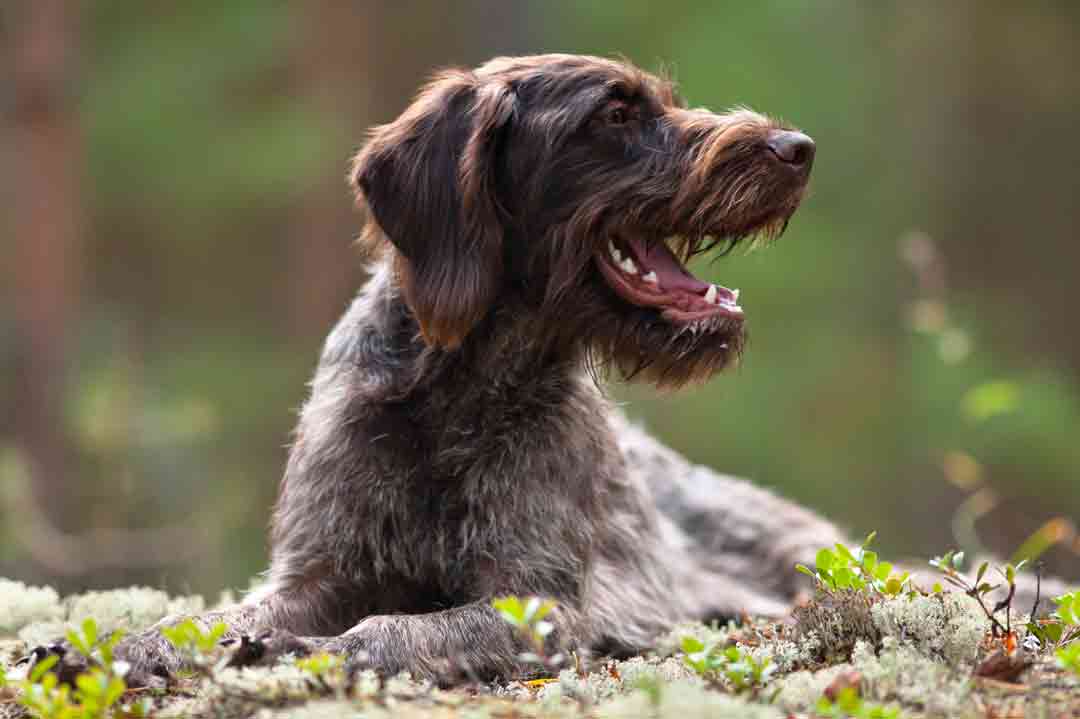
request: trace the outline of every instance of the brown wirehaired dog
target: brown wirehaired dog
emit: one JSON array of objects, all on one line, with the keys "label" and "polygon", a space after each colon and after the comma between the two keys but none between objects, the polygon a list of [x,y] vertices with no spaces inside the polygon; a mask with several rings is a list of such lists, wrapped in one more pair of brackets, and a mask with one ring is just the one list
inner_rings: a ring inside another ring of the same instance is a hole
[{"label": "brown wirehaired dog", "polygon": [[[329,337],[299,422],[272,524],[272,557],[266,583],[239,608],[201,618],[228,621],[234,634],[246,634],[235,661],[318,647],[347,654],[356,664],[441,678],[448,667],[489,678],[517,671],[520,643],[489,603],[500,595],[538,595],[558,601],[553,642],[583,650],[622,653],[642,651],[677,621],[751,612],[784,613],[798,586],[792,566],[841,536],[832,525],[747,483],[692,466],[622,419],[598,388],[597,376],[609,370],[670,388],[705,380],[737,359],[744,344],[744,314],[736,292],[695,279],[683,262],[694,254],[754,236],[778,237],[803,198],[815,151],[810,138],[745,109],[722,115],[685,107],[670,83],[622,62],[580,55],[498,58],[474,70],[440,73],[396,121],[375,129],[349,176],[371,216],[367,240],[378,254],[370,281]],[[179,665],[176,654],[153,630],[122,645],[120,652],[144,672],[166,673]]]}]

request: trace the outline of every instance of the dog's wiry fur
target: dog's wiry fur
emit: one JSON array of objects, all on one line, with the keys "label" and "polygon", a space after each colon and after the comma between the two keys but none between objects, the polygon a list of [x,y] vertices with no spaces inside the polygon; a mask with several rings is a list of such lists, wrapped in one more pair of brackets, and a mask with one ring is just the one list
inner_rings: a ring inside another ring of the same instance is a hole
[{"label": "dog's wiry fur", "polygon": [[[748,483],[693,466],[620,417],[598,387],[597,376],[609,371],[669,388],[704,380],[737,359],[744,343],[741,312],[701,313],[695,304],[635,304],[602,258],[611,237],[631,237],[642,252],[668,241],[682,258],[753,235],[779,235],[801,199],[809,167],[788,168],[765,147],[779,125],[746,109],[719,115],[683,107],[670,84],[624,63],[589,57],[552,55],[494,60],[474,71],[450,71],[437,76],[396,121],[375,129],[349,174],[371,218],[366,240],[376,256],[370,280],[328,339],[298,426],[272,523],[271,562],[265,584],[240,607],[202,620],[226,619],[234,634],[264,632],[260,652],[286,641],[343,652],[358,664],[440,678],[451,666],[484,677],[513,675],[521,647],[489,602],[500,595],[540,595],[557,601],[555,642],[577,649],[624,653],[643,650],[677,621],[747,612],[781,614],[797,591],[792,565],[840,537],[833,525]],[[154,631],[126,643],[121,651],[143,671],[172,671],[179,660]]]}]

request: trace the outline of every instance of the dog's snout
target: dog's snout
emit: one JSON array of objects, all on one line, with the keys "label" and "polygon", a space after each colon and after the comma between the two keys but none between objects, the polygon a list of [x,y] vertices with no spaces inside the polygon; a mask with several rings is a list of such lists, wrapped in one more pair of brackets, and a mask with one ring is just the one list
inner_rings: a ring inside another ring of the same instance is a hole
[{"label": "dog's snout", "polygon": [[815,151],[815,143],[810,137],[801,132],[786,130],[775,130],[770,133],[767,142],[768,149],[778,158],[785,163],[798,167],[808,168],[812,163]]}]

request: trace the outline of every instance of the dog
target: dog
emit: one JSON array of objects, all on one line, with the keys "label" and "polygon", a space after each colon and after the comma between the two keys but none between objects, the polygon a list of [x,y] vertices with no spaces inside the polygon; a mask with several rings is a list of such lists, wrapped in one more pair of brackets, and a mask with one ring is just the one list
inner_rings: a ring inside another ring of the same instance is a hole
[{"label": "dog", "polygon": [[[376,128],[351,165],[349,180],[369,217],[364,239],[374,258],[370,279],[327,339],[308,399],[303,405],[272,521],[270,566],[263,584],[238,607],[202,616],[204,626],[222,619],[241,640],[236,663],[258,661],[285,651],[328,650],[380,672],[443,679],[449,665],[486,679],[520,673],[521,640],[490,604],[503,595],[538,596],[554,600],[552,646],[621,656],[645,650],[678,621],[751,614],[786,614],[801,584],[792,567],[843,536],[830,522],[748,483],[693,466],[625,419],[603,393],[601,379],[611,375],[673,389],[704,380],[739,361],[747,324],[738,292],[694,278],[684,263],[701,252],[723,252],[746,238],[774,239],[783,233],[806,191],[816,148],[808,136],[744,108],[721,114],[687,107],[670,82],[620,60],[553,54],[497,58],[475,69],[438,73],[397,120]],[[116,652],[133,664],[132,676],[172,673],[181,665],[179,655],[153,630],[124,641]]]}]

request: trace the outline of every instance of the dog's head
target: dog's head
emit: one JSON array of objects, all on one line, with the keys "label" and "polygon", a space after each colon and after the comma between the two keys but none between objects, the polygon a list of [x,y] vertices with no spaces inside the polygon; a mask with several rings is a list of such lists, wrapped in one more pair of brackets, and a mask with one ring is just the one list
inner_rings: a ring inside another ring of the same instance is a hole
[{"label": "dog's head", "polygon": [[449,71],[438,75],[396,121],[377,128],[352,165],[351,179],[371,213],[376,236],[392,243],[403,293],[428,343],[452,351],[499,306],[520,305],[532,311],[536,336],[564,347],[584,347],[595,360],[614,365],[627,375],[643,373],[662,386],[706,378],[738,356],[744,338],[744,317],[737,292],[698,280],[684,266],[689,257],[754,236],[775,237],[782,233],[804,194],[815,150],[810,138],[745,109],[723,114],[685,108],[669,83],[625,63],[585,56],[546,55],[493,60],[474,71]]}]

